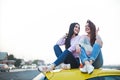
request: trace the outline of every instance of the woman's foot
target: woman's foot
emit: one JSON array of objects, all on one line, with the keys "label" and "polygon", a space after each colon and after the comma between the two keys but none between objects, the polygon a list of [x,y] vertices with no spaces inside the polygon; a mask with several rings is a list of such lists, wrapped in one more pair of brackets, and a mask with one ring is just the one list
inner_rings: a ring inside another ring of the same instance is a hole
[{"label": "woman's foot", "polygon": [[80,67],[80,71],[84,73],[87,73],[87,66],[85,64],[81,69]]},{"label": "woman's foot", "polygon": [[70,64],[61,63],[61,68],[65,70],[67,70],[71,68]]},{"label": "woman's foot", "polygon": [[40,66],[38,67],[38,71],[43,72],[47,72],[51,71],[56,67],[54,66],[56,65],[52,64],[48,66]]},{"label": "woman's foot", "polygon": [[80,68],[80,71],[86,73],[90,74],[91,73],[93,72],[94,68],[91,64],[87,64],[86,66],[85,64],[83,68]]},{"label": "woman's foot", "polygon": [[95,68],[91,65],[87,65],[87,70],[88,74],[92,73],[94,69]]}]

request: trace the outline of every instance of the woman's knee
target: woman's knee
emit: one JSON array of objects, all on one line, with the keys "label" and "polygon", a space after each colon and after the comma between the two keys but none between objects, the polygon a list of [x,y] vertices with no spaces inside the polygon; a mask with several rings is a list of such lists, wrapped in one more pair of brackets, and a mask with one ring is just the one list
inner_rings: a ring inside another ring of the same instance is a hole
[{"label": "woman's knee", "polygon": [[94,47],[99,48],[101,48],[101,45],[97,43],[96,44],[95,42]]},{"label": "woman's knee", "polygon": [[99,62],[93,63],[94,68],[97,69],[101,68],[103,65],[103,60],[102,60]]},{"label": "woman's knee", "polygon": [[57,44],[53,46],[54,50],[60,48],[59,45],[58,46]]}]

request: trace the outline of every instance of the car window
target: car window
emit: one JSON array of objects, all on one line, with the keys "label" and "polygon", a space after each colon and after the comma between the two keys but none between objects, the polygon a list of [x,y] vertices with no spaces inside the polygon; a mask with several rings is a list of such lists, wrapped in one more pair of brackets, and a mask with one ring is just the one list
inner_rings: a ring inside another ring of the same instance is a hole
[{"label": "car window", "polygon": [[100,76],[102,77],[98,77],[87,79],[88,80],[120,80],[120,76]]}]

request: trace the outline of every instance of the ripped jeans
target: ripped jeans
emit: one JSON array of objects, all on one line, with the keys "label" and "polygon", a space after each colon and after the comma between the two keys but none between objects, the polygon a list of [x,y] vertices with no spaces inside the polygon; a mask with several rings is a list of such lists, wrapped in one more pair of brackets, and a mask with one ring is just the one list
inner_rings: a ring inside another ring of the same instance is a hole
[{"label": "ripped jeans", "polygon": [[95,69],[97,69],[103,66],[103,59],[100,45],[96,43],[93,45],[93,49],[90,55],[88,56],[86,53],[85,49],[82,47],[81,48],[80,58],[83,65],[84,64],[86,60],[87,61],[93,60],[94,61],[92,65],[93,65]]}]

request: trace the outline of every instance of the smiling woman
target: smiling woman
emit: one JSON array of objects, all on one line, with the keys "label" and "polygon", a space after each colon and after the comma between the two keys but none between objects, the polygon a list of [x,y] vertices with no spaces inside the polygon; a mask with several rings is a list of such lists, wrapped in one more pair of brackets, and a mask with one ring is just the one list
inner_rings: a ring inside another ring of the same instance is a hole
[{"label": "smiling woman", "polygon": [[[119,13],[120,15],[120,2],[116,0],[100,0],[98,1],[94,0],[90,1],[86,0],[82,1],[83,0],[74,0],[66,1],[62,0],[58,1],[54,0],[43,0],[45,1],[38,0],[32,1],[34,0],[0,0],[0,6],[1,4],[0,13],[0,51],[8,52],[9,54],[13,54],[18,58],[23,58],[26,60],[41,59],[45,60],[46,63],[50,63],[54,61],[56,58],[55,56],[52,48],[59,36],[63,35],[63,32],[67,32],[67,30],[69,23],[74,22],[79,22],[81,25],[81,30],[80,35],[84,33],[84,29],[83,27],[86,20],[89,19],[96,23],[96,26],[100,28],[99,32],[102,37],[104,41],[104,45],[102,49],[104,57],[104,64],[118,64],[120,60],[118,60],[119,58],[119,49],[116,49],[116,45],[120,44],[119,39],[119,29],[118,29],[120,25],[119,23],[120,19]],[[111,60],[113,57],[117,59]]]}]

